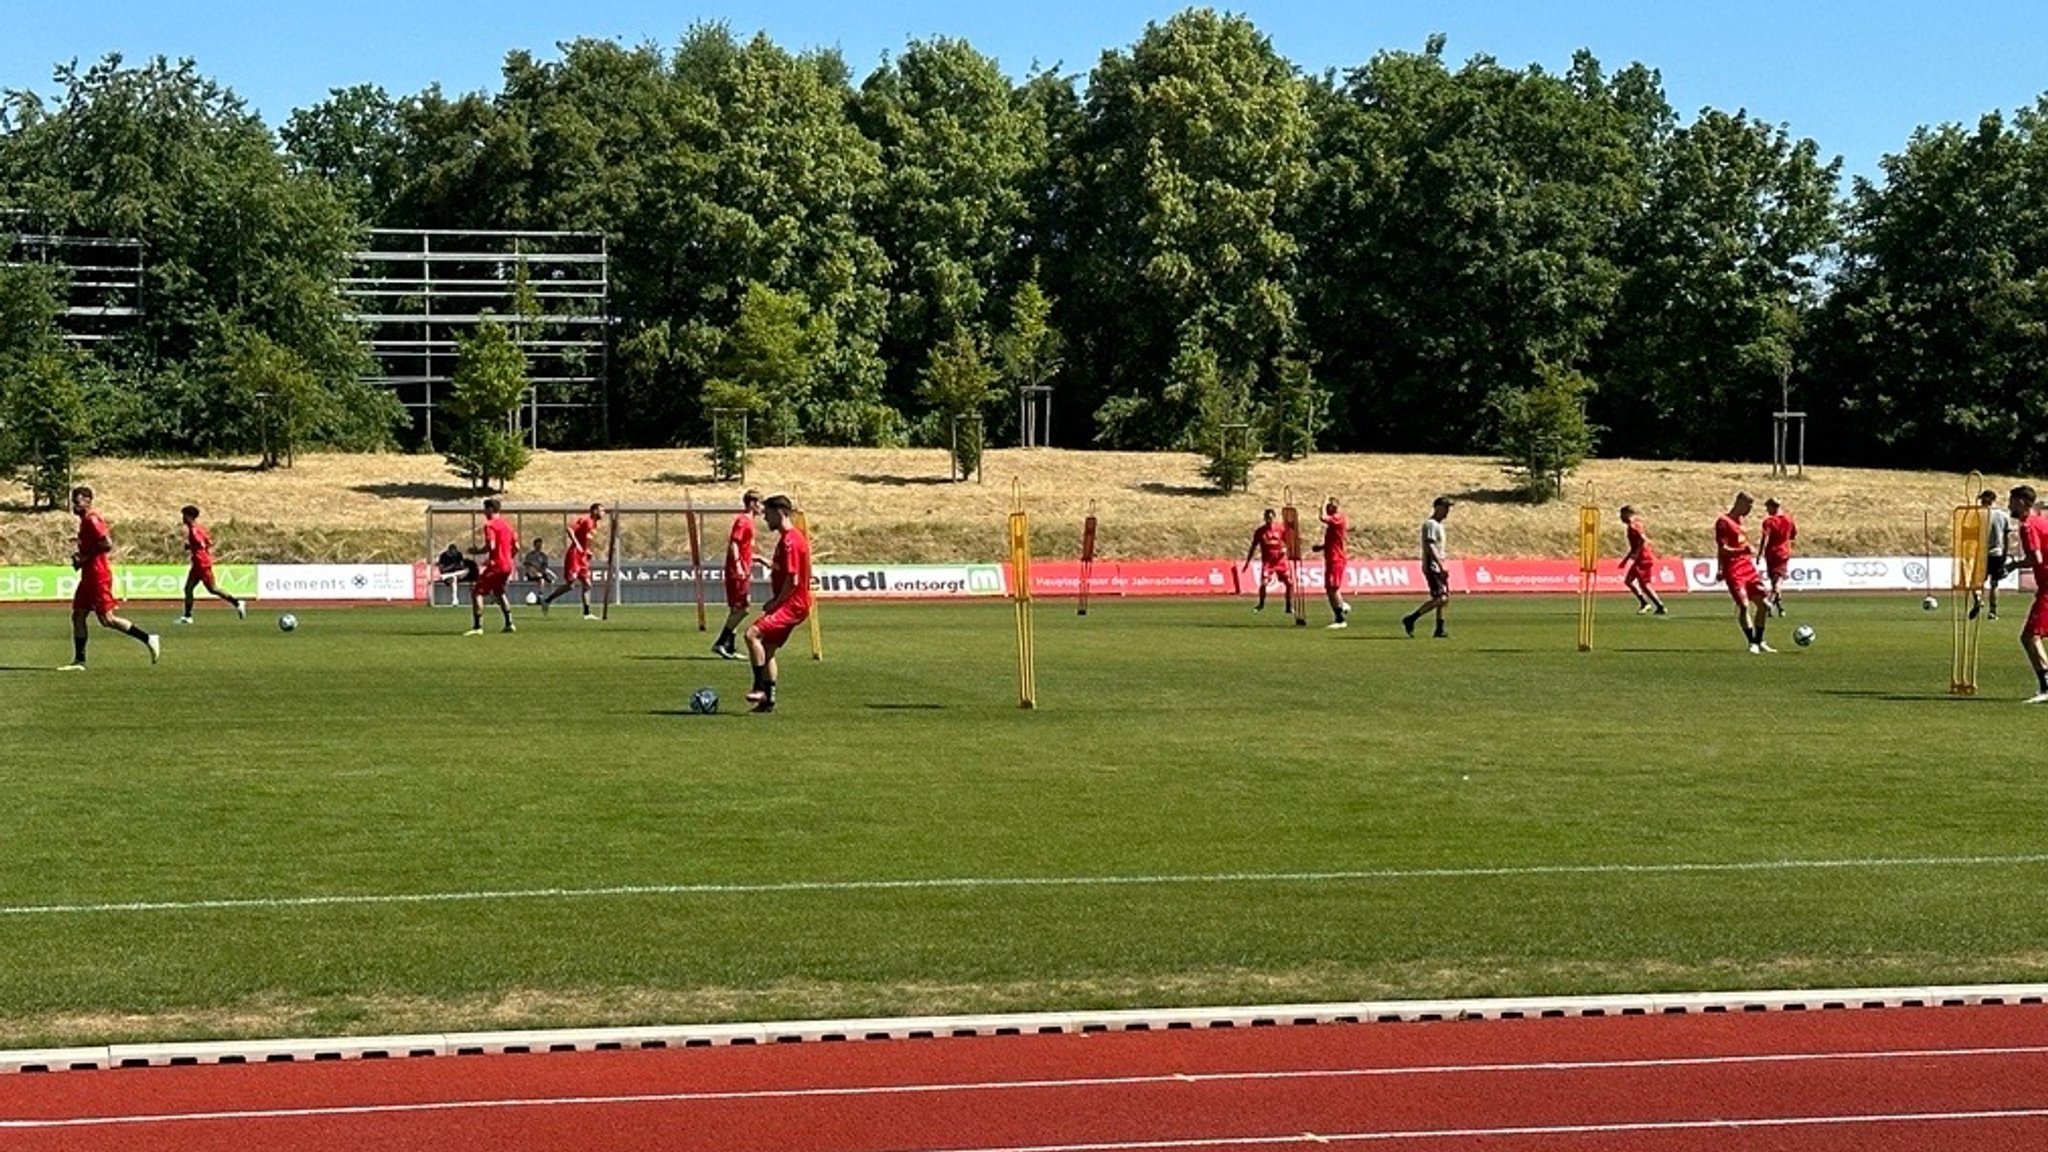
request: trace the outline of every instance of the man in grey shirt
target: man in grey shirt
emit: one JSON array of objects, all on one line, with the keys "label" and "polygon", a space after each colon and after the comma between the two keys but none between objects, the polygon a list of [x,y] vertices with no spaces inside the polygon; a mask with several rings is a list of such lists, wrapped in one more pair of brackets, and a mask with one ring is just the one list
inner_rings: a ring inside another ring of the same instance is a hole
[{"label": "man in grey shirt", "polygon": [[1435,614],[1435,638],[1447,638],[1445,612],[1451,592],[1447,563],[1445,521],[1454,502],[1447,496],[1438,496],[1434,502],[1431,516],[1422,523],[1421,534],[1422,570],[1428,585],[1430,599],[1401,620],[1407,636],[1414,637],[1417,622],[1432,610]]},{"label": "man in grey shirt", "polygon": [[[1978,502],[1985,510],[1986,536],[1986,567],[1984,575],[1984,588],[1988,590],[1989,619],[1998,620],[1997,605],[1998,587],[2007,574],[2010,554],[2011,519],[2006,509],[1999,506],[1996,492],[1987,489],[1978,496]],[[1974,620],[1985,607],[1986,596],[1983,589],[1973,589],[1973,601],[1969,616]]]}]

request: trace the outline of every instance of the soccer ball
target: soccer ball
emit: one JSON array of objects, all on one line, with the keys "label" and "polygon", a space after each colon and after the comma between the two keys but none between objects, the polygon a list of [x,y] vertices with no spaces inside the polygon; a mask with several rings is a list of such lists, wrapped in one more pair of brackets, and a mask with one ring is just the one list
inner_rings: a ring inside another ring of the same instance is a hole
[{"label": "soccer ball", "polygon": [[298,626],[298,619],[294,614],[286,613],[279,617],[278,624],[280,630],[287,633],[295,631]]},{"label": "soccer ball", "polygon": [[1816,638],[1815,630],[1809,625],[1800,625],[1795,630],[1793,636],[1795,642],[1798,646],[1805,647],[1811,646]]},{"label": "soccer ball", "polygon": [[536,592],[529,591],[525,596],[525,603],[529,606],[537,605],[539,602],[539,598]]},{"label": "soccer ball", "polygon": [[689,702],[690,711],[695,714],[704,715],[714,714],[717,710],[719,702],[718,694],[711,688],[705,687],[699,689],[691,695]]},{"label": "soccer ball", "polygon": [[1923,598],[1922,605],[1923,609],[1927,611],[1933,611],[1937,609],[1939,605],[1937,598],[1931,595]]}]

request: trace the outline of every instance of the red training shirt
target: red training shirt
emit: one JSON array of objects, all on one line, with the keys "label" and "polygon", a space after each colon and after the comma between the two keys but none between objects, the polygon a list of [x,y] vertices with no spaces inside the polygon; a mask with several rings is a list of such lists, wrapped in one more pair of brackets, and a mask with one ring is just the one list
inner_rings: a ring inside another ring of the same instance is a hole
[{"label": "red training shirt", "polygon": [[586,515],[575,520],[570,527],[570,555],[589,555],[591,539],[596,528],[594,521]]},{"label": "red training shirt", "polygon": [[501,517],[485,521],[483,533],[488,554],[485,571],[511,573],[514,569],[517,546],[517,539],[510,522]]},{"label": "red training shirt", "polygon": [[[726,569],[728,574],[744,580],[749,576],[753,563],[756,532],[752,516],[743,513],[735,518],[730,532]],[[806,543],[806,560],[808,555]]]},{"label": "red training shirt", "polygon": [[1342,513],[1321,517],[1325,530],[1322,550],[1326,557],[1334,557],[1343,558],[1346,554],[1346,545],[1348,533],[1348,523]]},{"label": "red training shirt", "polygon": [[1627,523],[1627,538],[1630,551],[1635,557],[1637,563],[1647,564],[1653,562],[1655,557],[1642,517],[1632,517]]},{"label": "red training shirt", "polygon": [[1723,580],[1745,582],[1756,580],[1756,571],[1741,520],[1731,513],[1720,516],[1716,521],[1715,534]]},{"label": "red training shirt", "polygon": [[774,554],[772,567],[773,593],[778,597],[788,594],[786,604],[806,612],[813,606],[809,579],[811,568],[810,546],[803,533],[792,526],[784,529],[780,535]]},{"label": "red training shirt", "polygon": [[1269,566],[1283,563],[1286,559],[1286,536],[1284,527],[1278,521],[1271,524],[1261,524],[1254,532],[1252,539],[1261,556],[1262,562]]},{"label": "red training shirt", "polygon": [[1761,549],[1767,557],[1776,560],[1788,560],[1791,556],[1791,546],[1797,535],[1796,525],[1788,514],[1779,513],[1765,518],[1761,526]]},{"label": "red training shirt", "polygon": [[2031,512],[2022,523],[2020,531],[2021,544],[2025,553],[2035,558],[2032,568],[2037,597],[2048,597],[2048,517],[2039,512]]},{"label": "red training shirt", "polygon": [[186,526],[186,548],[194,564],[207,564],[211,562],[211,551],[212,543],[210,535],[201,524],[194,522]]},{"label": "red training shirt", "polygon": [[103,581],[111,581],[110,555],[112,547],[109,527],[97,511],[89,510],[80,517],[76,549],[81,559],[81,572]]}]

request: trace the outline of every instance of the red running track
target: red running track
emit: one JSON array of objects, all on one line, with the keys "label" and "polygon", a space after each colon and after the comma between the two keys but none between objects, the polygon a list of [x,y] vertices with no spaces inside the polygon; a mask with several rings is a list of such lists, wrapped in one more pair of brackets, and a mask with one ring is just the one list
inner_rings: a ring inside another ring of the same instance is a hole
[{"label": "red running track", "polygon": [[1140,1150],[1388,1148],[1422,1152],[1623,1149],[1638,1152],[2048,1149],[2048,1006],[1394,1024],[839,1043],[660,1051],[171,1068],[0,1076],[0,1147],[12,1152],[70,1149],[682,1149],[814,1152],[1136,1152]]}]

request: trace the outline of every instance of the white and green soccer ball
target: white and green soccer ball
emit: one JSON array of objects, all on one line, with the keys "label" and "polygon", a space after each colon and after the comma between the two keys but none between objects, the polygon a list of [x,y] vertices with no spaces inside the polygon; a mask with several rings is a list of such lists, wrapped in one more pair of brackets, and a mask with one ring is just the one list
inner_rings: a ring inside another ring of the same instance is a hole
[{"label": "white and green soccer ball", "polygon": [[540,601],[537,592],[530,591],[525,594],[524,602],[529,606],[537,605]]},{"label": "white and green soccer ball", "polygon": [[1923,599],[1922,604],[1923,609],[1930,612],[1935,610],[1939,607],[1939,603],[1936,597],[1932,595],[1928,595]]},{"label": "white and green soccer ball", "polygon": [[697,690],[689,699],[689,708],[692,713],[700,715],[708,715],[716,713],[719,703],[718,694],[711,688],[705,687]]},{"label": "white and green soccer ball", "polygon": [[298,619],[294,614],[284,613],[278,619],[278,626],[282,632],[289,633],[295,631],[299,623]]},{"label": "white and green soccer ball", "polygon": [[1797,627],[1793,634],[1794,642],[1801,647],[1811,646],[1815,642],[1816,633],[1813,627],[1802,624]]}]

